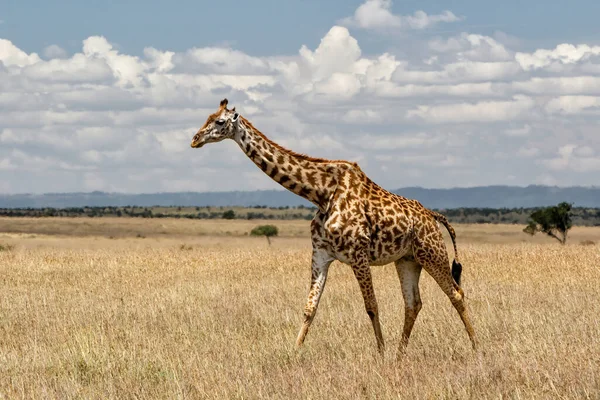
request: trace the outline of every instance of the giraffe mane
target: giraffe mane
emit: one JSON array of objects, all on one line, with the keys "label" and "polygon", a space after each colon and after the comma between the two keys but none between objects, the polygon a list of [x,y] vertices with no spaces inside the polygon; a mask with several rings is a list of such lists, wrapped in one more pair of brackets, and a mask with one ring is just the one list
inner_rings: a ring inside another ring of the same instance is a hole
[{"label": "giraffe mane", "polygon": [[259,130],[255,127],[252,124],[249,120],[244,117],[240,115],[240,119],[243,121],[247,128],[253,130],[257,134],[262,137],[265,141],[277,149],[291,156],[307,161],[319,163],[332,163],[347,164],[351,165],[356,168],[359,168],[357,163],[345,160],[333,160],[322,158],[312,157],[305,154],[296,152],[292,150],[286,148],[282,146],[270,139]]}]

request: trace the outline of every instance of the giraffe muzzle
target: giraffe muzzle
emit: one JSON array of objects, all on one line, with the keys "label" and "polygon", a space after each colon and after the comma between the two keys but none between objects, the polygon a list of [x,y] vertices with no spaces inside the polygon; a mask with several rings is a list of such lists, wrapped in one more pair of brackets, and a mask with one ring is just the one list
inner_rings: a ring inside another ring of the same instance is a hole
[{"label": "giraffe muzzle", "polygon": [[205,143],[205,141],[197,134],[193,139],[191,143],[191,147],[194,148],[201,148]]}]

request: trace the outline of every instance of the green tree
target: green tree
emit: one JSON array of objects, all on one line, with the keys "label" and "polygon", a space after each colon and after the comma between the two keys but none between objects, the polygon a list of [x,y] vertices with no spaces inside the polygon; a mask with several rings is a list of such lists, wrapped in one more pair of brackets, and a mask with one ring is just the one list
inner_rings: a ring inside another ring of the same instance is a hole
[{"label": "green tree", "polygon": [[276,226],[272,225],[261,225],[252,229],[250,233],[251,236],[264,236],[266,237],[269,244],[270,245],[271,244],[270,237],[279,235],[278,234],[278,229]]},{"label": "green tree", "polygon": [[224,212],[222,216],[223,219],[227,219],[232,220],[230,219],[235,219],[235,214],[234,210],[228,210]]},{"label": "green tree", "polygon": [[544,208],[533,212],[530,216],[530,221],[527,227],[523,231],[528,234],[533,235],[538,232],[546,233],[549,236],[554,238],[564,245],[566,242],[568,230],[572,227],[571,214],[572,205],[566,202],[562,202],[556,206]]}]

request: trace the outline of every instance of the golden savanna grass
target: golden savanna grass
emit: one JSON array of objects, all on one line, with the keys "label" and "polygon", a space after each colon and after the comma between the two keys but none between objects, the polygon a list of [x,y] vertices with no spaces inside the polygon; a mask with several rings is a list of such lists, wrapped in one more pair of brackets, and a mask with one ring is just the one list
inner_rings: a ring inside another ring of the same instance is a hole
[{"label": "golden savanna grass", "polygon": [[99,219],[0,219],[0,295],[0,398],[312,398],[600,398],[600,245],[580,245],[581,241],[599,242],[600,228],[574,228],[569,245],[563,247],[547,238],[522,235],[520,226],[456,226],[463,267],[463,285],[481,349],[473,352],[459,317],[434,281],[424,272],[421,282],[423,305],[404,359],[395,360],[403,321],[403,302],[394,265],[372,268],[387,347],[384,358],[379,357],[357,283],[348,265],[333,263],[318,314],[302,349],[294,346],[307,293],[310,274],[310,245],[307,221],[275,222],[284,234],[269,247],[265,239],[242,236],[261,221],[218,221]]}]

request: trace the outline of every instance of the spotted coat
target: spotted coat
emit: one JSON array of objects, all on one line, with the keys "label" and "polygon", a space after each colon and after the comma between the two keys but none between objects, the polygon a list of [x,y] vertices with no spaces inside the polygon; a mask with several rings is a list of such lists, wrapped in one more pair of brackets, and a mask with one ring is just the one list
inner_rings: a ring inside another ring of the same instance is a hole
[{"label": "spotted coat", "polygon": [[[191,146],[198,149],[208,143],[229,139],[235,140],[248,157],[266,174],[285,188],[315,204],[318,210],[311,224],[311,234],[313,249],[311,281],[307,302],[304,311],[304,319],[296,344],[301,345],[315,316],[326,281],[329,267],[335,259],[351,266],[359,284],[367,312],[371,320],[379,350],[383,351],[384,343],[380,325],[378,308],[372,281],[370,266],[394,262],[400,279],[405,306],[405,318],[400,350],[406,347],[415,321],[422,305],[418,285],[420,274],[423,268],[432,276],[450,299],[460,316],[474,347],[477,342],[465,307],[463,290],[459,286],[462,267],[458,261],[454,229],[443,215],[425,208],[421,203],[389,192],[375,183],[353,162],[315,158],[286,149],[269,139],[233,109],[229,111],[226,98],[193,138]],[[442,223],[449,232],[454,246],[455,260],[451,269],[444,240],[438,222]]]}]

